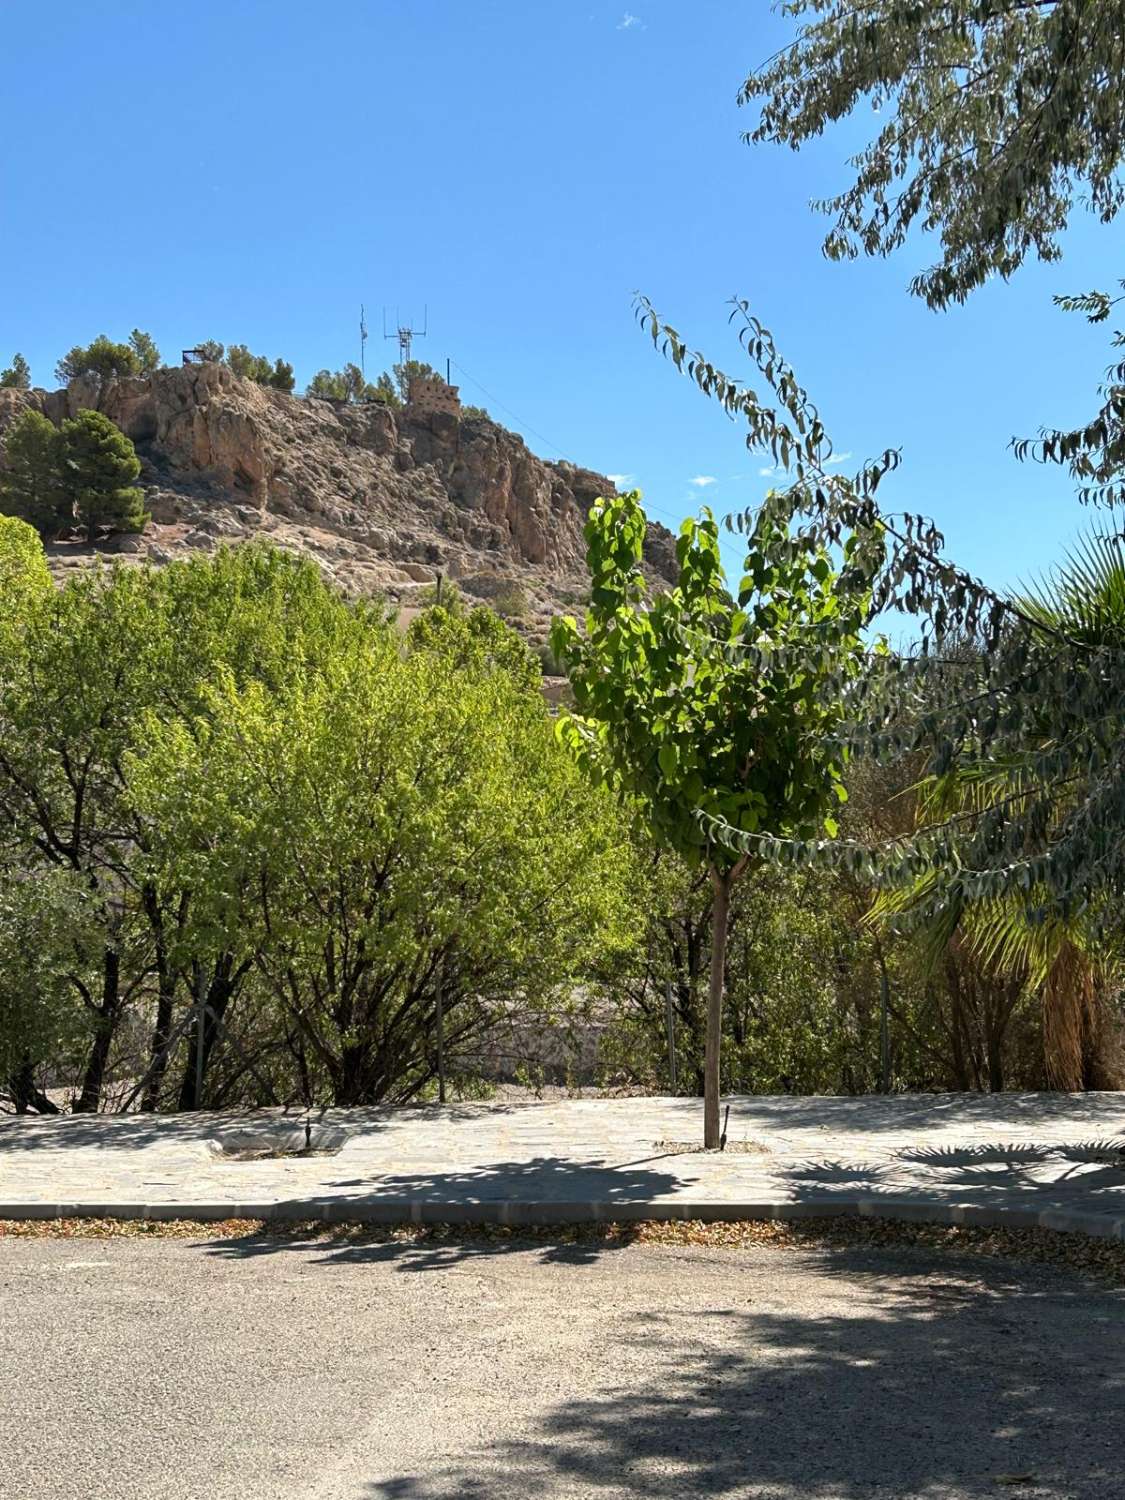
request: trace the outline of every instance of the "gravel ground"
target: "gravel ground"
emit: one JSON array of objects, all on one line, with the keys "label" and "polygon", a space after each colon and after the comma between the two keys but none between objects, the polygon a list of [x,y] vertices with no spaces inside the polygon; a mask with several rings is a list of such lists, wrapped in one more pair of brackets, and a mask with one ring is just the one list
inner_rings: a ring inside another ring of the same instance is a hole
[{"label": "gravel ground", "polygon": [[1010,1493],[1032,1500],[1118,1500],[1123,1495],[1121,1417],[1125,1399],[1125,1292],[1066,1269],[939,1251],[922,1243],[804,1234],[773,1226],[669,1227],[643,1232],[526,1236],[332,1230],[260,1234],[250,1226],[123,1233],[9,1228],[0,1245],[0,1447],[4,1495],[107,1500],[510,1500],[533,1497],[813,1497],[947,1500]]}]

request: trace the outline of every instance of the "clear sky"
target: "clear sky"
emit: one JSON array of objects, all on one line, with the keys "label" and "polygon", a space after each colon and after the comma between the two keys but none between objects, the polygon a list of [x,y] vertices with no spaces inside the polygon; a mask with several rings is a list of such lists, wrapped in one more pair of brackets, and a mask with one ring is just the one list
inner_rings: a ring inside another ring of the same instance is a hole
[{"label": "clear sky", "polygon": [[368,375],[394,356],[382,339],[382,307],[429,323],[414,353],[442,368],[450,356],[464,396],[525,435],[534,450],[635,480],[657,516],[671,522],[704,500],[721,513],[754,503],[771,481],[732,425],[652,350],[633,318],[636,289],[732,375],[750,374],[725,319],[731,294],[748,296],[819,405],[839,451],[860,457],[901,445],[905,466],[880,494],[885,505],[935,515],[957,560],[1001,585],[1047,566],[1087,521],[1063,472],[1014,463],[1008,438],[1093,414],[1096,380],[1110,356],[1107,331],[1052,309],[1051,293],[1113,284],[1115,232],[1083,221],[1072,229],[1063,266],[1028,266],[1012,284],[989,286],[962,309],[934,315],[904,291],[912,271],[932,258],[922,242],[889,261],[832,265],[819,252],[826,224],[807,203],[847,182],[846,155],[866,138],[869,120],[849,122],[800,155],[739,141],[754,118],[734,102],[742,77],[791,34],[764,0],[585,0],[197,0],[175,7],[151,0],[9,4],[3,6],[0,81],[7,125],[0,160],[0,364],[21,349],[38,384],[52,385],[55,360],[75,342],[147,328],[172,362],[183,347],[211,337],[293,361],[300,388],[318,368],[358,358],[359,303],[369,310]]}]

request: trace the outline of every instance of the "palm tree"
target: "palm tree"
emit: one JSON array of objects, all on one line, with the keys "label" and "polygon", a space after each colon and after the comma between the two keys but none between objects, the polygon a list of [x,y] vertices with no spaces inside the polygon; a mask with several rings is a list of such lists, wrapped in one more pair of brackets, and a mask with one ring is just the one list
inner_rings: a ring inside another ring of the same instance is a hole
[{"label": "palm tree", "polygon": [[[1020,991],[1035,993],[1040,1003],[1044,1072],[1050,1086],[1063,1090],[1119,1087],[1125,1074],[1113,1011],[1125,976],[1125,925],[1093,921],[1091,911],[1060,908],[1043,888],[1017,886],[997,899],[971,901],[960,883],[950,884],[935,870],[906,888],[882,893],[871,911],[872,920],[888,920],[905,913],[922,916],[922,956],[931,969],[949,963],[951,955],[979,966],[984,974],[1007,987],[1011,1010]],[[1026,619],[1068,639],[1097,653],[1125,650],[1125,546],[1119,534],[1093,534],[1018,601]],[[917,821],[921,827],[1006,804],[1009,817],[1020,817],[1024,798],[1044,791],[1034,780],[1033,752],[1043,747],[1031,744],[1023,758],[955,764],[946,774],[927,778],[917,786]],[[1078,795],[1073,787],[1069,793],[1056,789],[1048,837],[1063,824]]]}]

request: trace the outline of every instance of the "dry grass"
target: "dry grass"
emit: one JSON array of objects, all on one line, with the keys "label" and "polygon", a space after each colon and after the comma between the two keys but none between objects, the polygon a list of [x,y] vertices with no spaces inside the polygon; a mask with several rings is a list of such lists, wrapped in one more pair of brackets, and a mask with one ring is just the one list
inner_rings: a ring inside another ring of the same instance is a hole
[{"label": "dry grass", "polygon": [[865,1218],[843,1217],[806,1221],[669,1222],[516,1228],[493,1225],[461,1226],[435,1225],[378,1226],[360,1223],[280,1222],[235,1219],[222,1221],[95,1219],[0,1221],[0,1238],[51,1238],[214,1240],[264,1237],[297,1243],[397,1243],[405,1246],[468,1243],[518,1247],[549,1243],[620,1248],[634,1243],[733,1250],[762,1247],[778,1250],[864,1248],[893,1250],[907,1248],[962,1257],[985,1257],[1052,1266],[1117,1287],[1125,1287],[1125,1242],[1041,1229],[1011,1229],[923,1224]]}]

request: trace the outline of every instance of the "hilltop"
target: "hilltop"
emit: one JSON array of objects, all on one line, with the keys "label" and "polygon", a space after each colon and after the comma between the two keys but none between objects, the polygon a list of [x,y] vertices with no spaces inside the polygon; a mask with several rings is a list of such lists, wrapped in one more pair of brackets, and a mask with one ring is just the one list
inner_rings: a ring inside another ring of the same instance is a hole
[{"label": "hilltop", "polygon": [[[0,390],[0,433],[24,405],[39,408],[56,424],[86,406],[104,411],[133,441],[142,464],[141,481],[153,520],[140,536],[113,536],[96,550],[65,540],[48,547],[52,569],[61,576],[108,553],[158,562],[259,537],[314,559],[328,577],[351,595],[381,593],[409,608],[442,573],[472,599],[494,601],[531,640],[542,643],[551,614],[580,603],[588,588],[581,527],[593,499],[614,490],[608,477],[567,462],[546,462],[532,453],[521,438],[481,414],[461,414],[454,389],[439,383],[449,400],[419,401],[398,409],[374,401],[357,404],[289,394],[242,378],[223,364],[201,363],[103,383],[82,376],[61,390]],[[674,542],[668,530],[653,523],[645,557],[655,577],[673,577]]]}]

